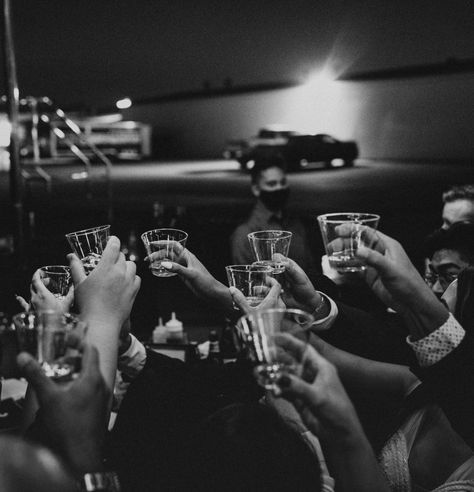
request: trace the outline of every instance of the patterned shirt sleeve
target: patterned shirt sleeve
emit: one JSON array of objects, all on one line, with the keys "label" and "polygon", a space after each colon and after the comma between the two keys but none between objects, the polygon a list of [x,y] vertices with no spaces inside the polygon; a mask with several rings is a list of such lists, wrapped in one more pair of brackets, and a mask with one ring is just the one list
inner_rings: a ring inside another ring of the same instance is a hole
[{"label": "patterned shirt sleeve", "polygon": [[407,342],[413,349],[417,358],[420,367],[425,367],[430,366],[438,362],[454,350],[463,341],[466,332],[450,312],[446,322],[435,331],[420,340],[412,341],[410,336],[407,337]]}]

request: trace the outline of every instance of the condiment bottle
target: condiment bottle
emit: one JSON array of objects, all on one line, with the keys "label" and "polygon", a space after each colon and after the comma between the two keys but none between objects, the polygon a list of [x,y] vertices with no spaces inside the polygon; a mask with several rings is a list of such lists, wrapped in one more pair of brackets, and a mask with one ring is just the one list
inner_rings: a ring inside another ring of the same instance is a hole
[{"label": "condiment bottle", "polygon": [[167,342],[174,342],[178,341],[179,342],[183,341],[183,323],[176,318],[176,313],[172,312],[171,319],[166,323],[167,337]]},{"label": "condiment bottle", "polygon": [[160,343],[166,343],[168,332],[167,328],[163,325],[163,322],[161,317],[159,317],[158,325],[156,325],[153,331],[152,335],[152,339],[153,343],[157,344]]}]

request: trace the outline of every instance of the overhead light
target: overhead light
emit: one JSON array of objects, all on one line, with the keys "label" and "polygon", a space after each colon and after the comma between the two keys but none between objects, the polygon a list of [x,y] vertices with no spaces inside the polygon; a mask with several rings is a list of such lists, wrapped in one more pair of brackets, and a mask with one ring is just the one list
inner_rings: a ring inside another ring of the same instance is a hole
[{"label": "overhead light", "polygon": [[116,103],[116,107],[119,109],[126,109],[131,107],[132,106],[132,102],[130,98],[125,98],[118,100]]}]

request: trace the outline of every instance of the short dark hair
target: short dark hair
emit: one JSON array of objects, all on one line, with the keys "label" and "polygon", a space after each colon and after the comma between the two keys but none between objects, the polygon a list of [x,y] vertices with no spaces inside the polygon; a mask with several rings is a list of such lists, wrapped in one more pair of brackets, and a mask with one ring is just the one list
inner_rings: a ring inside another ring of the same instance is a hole
[{"label": "short dark hair", "polygon": [[424,244],[424,253],[425,257],[432,258],[434,254],[438,251],[445,249],[457,251],[463,259],[470,264],[474,264],[474,224],[466,222],[454,223],[449,229],[438,229],[427,237]]},{"label": "short dark hair", "polygon": [[192,454],[187,464],[195,468],[196,485],[193,489],[198,491],[223,490],[234,492],[285,492],[292,490],[317,492],[321,486],[321,472],[318,458],[297,430],[279,416],[271,407],[258,403],[236,403],[223,408],[212,415],[205,421],[194,437],[195,443],[191,444]]},{"label": "short dark hair", "polygon": [[470,184],[455,186],[443,193],[442,197],[443,203],[447,203],[463,199],[469,200],[474,202],[474,185]]},{"label": "short dark hair", "polygon": [[254,161],[254,166],[250,170],[251,180],[252,184],[256,184],[265,170],[274,167],[280,168],[283,172],[287,171],[286,161],[280,153],[273,153],[257,157]]}]

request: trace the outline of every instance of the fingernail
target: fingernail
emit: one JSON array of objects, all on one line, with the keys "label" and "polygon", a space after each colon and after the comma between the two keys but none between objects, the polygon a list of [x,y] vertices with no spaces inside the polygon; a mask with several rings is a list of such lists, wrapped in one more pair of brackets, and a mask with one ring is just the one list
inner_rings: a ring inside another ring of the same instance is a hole
[{"label": "fingernail", "polygon": [[163,261],[160,265],[166,269],[171,269],[172,267],[172,263],[169,261]]},{"label": "fingernail", "polygon": [[277,383],[279,387],[283,388],[287,388],[291,385],[291,381],[290,377],[286,375],[282,375],[278,380]]},{"label": "fingernail", "polygon": [[228,288],[230,289],[229,290],[232,296],[233,296],[237,293],[238,289],[236,287],[232,286]]},{"label": "fingernail", "polygon": [[271,390],[273,394],[275,397],[279,397],[282,393],[281,389],[277,386],[273,386],[272,390]]}]

